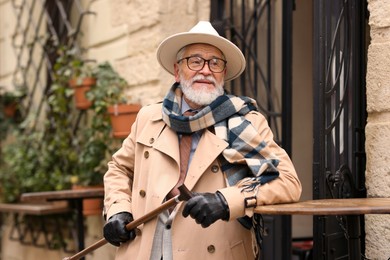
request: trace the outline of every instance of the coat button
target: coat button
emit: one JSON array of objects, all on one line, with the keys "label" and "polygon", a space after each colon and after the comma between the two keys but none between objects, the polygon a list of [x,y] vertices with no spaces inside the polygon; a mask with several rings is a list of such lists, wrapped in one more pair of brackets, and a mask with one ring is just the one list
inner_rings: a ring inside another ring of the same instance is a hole
[{"label": "coat button", "polygon": [[218,165],[214,165],[211,167],[211,171],[214,173],[217,173],[219,170],[219,166]]},{"label": "coat button", "polygon": [[140,189],[139,194],[142,198],[146,196],[146,191],[145,190],[141,190]]},{"label": "coat button", "polygon": [[214,245],[210,245],[207,247],[207,251],[210,253],[214,253],[215,251],[215,246]]},{"label": "coat button", "polygon": [[149,158],[149,153],[150,152],[146,151],[144,152],[144,156],[146,159]]},{"label": "coat button", "polygon": [[152,144],[154,143],[155,139],[154,138],[150,138],[149,143]]}]

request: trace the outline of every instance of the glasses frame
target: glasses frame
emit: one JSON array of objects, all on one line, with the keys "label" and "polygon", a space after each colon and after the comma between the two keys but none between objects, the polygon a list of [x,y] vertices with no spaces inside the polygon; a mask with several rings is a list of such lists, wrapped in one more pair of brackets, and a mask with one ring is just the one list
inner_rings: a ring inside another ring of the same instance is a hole
[{"label": "glasses frame", "polygon": [[[226,68],[227,61],[223,59],[219,58],[214,58],[216,57],[209,59],[205,59],[201,57],[197,56],[187,56],[189,57],[182,58],[177,61],[178,64],[184,60],[186,60],[187,68],[193,71],[201,71],[204,67],[206,63],[207,63],[209,70],[214,73],[219,73],[223,72]],[[198,58],[202,60],[203,60],[203,66],[199,69],[193,69],[189,67],[188,60],[191,58]],[[215,71],[210,67],[210,63],[208,62],[215,59],[223,61],[223,63],[224,65],[222,70],[220,71]]]}]

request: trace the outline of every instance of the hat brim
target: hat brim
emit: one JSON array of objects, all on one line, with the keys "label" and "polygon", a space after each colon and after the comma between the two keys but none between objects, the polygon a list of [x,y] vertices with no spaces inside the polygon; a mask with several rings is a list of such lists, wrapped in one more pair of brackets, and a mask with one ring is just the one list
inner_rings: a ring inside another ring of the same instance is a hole
[{"label": "hat brim", "polygon": [[185,46],[198,43],[213,45],[222,51],[227,61],[226,70],[225,81],[230,81],[237,77],[244,71],[246,63],[245,58],[239,48],[231,42],[220,36],[201,33],[184,32],[173,35],[165,39],[159,46],[157,50],[157,59],[161,66],[168,72],[174,76],[174,65],[176,62],[176,56],[179,50]]}]

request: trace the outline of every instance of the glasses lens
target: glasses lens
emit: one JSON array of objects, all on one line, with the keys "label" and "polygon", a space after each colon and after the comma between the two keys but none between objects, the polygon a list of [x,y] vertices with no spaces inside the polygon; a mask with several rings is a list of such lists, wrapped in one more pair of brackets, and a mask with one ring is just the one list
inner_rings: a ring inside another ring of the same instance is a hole
[{"label": "glasses lens", "polygon": [[192,70],[193,70],[197,71],[202,69],[204,65],[205,60],[200,57],[189,57],[187,60],[188,67]]},{"label": "glasses lens", "polygon": [[211,71],[215,72],[219,72],[223,71],[223,70],[225,66],[225,62],[223,60],[216,58],[209,60],[209,67]]},{"label": "glasses lens", "polygon": [[207,60],[209,67],[209,69],[213,72],[214,72],[218,73],[223,71],[225,67],[225,61],[221,59],[215,58],[208,60],[202,59],[204,58],[193,56],[195,57],[188,57],[187,59],[187,63],[188,67],[192,70],[197,71],[201,70],[204,66],[204,64]]}]

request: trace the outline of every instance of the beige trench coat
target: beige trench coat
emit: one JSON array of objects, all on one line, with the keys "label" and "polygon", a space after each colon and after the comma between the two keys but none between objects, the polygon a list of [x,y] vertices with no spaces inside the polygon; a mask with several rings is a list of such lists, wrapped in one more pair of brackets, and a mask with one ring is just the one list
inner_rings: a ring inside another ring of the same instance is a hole
[{"label": "beige trench coat", "polygon": [[[114,214],[123,211],[131,212],[135,219],[140,217],[161,205],[165,197],[179,179],[179,146],[177,134],[168,127],[162,120],[162,104],[156,104],[142,108],[135,123],[132,127],[131,134],[125,139],[121,148],[114,154],[104,178],[105,193],[104,210],[108,218]],[[253,214],[253,208],[244,209],[244,197],[250,197],[254,194],[241,193],[237,187],[228,187],[216,159],[227,146],[226,142],[215,136],[212,132],[206,130],[201,138],[189,168],[185,183],[188,188],[195,192],[214,192],[218,190],[224,195],[228,203],[230,211],[230,221],[219,220],[207,228],[203,228],[194,221],[191,217],[183,218],[181,214],[183,203],[178,206],[178,212],[172,224],[172,236],[173,256],[175,260],[208,259],[229,260],[237,259],[241,260],[254,259],[251,232],[240,225],[235,218]],[[273,181],[260,187],[257,196],[257,205],[297,201],[300,197],[301,191],[301,185],[293,166],[287,154],[273,140],[273,136],[264,117],[259,112],[250,112],[246,117],[257,129],[268,145],[267,147],[280,159],[279,165],[280,177]],[[134,241],[122,244],[117,251],[116,260],[149,260],[152,247],[153,238],[158,218],[140,226]]]}]

